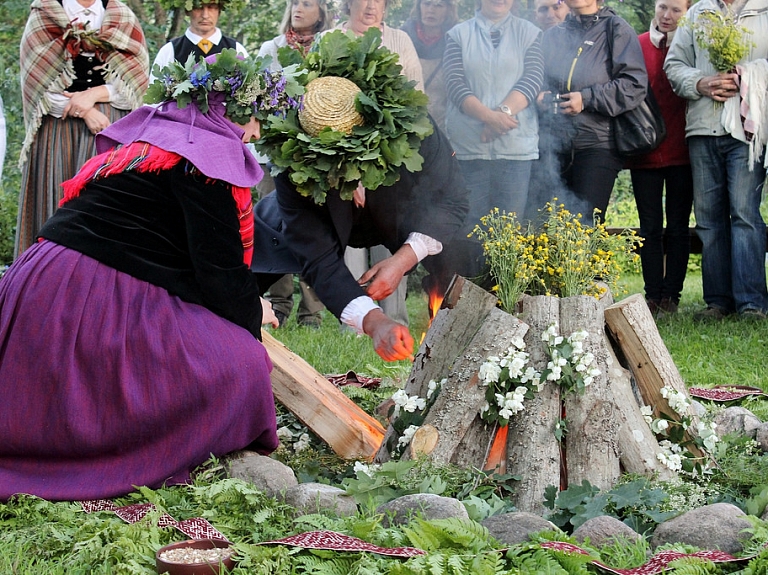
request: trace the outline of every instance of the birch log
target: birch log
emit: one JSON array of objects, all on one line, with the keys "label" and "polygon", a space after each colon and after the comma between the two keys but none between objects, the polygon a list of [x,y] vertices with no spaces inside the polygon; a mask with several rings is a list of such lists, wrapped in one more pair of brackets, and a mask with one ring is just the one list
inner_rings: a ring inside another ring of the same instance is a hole
[{"label": "birch log", "polygon": [[560,303],[560,334],[566,337],[579,330],[585,330],[590,334],[584,342],[584,349],[591,351],[601,372],[585,390],[583,394],[573,392],[565,394],[564,401],[568,431],[565,438],[565,451],[568,485],[579,484],[584,480],[603,490],[612,488],[620,476],[619,452],[618,445],[619,411],[612,393],[605,367],[608,355],[604,337],[604,317],[602,305],[595,298],[587,296],[575,296],[562,299]]},{"label": "birch log", "polygon": [[[555,427],[561,416],[560,388],[549,381],[531,400],[525,400],[525,409],[514,417],[509,424],[507,473],[522,477],[512,498],[517,510],[543,515],[545,510],[543,503],[545,488],[550,485],[560,486],[560,446],[555,437]],[[545,343],[540,336],[548,327],[559,320],[559,300],[553,296],[523,297],[521,319],[531,327],[525,338],[526,350],[530,355],[530,361],[537,371],[543,372],[549,360]]]},{"label": "birch log", "polygon": [[[668,400],[663,397],[661,390],[665,386],[685,395],[690,404],[687,388],[674,362],[659,333],[652,315],[642,295],[635,294],[605,309],[605,317],[608,329],[627,360],[629,368],[636,381],[644,403],[652,408],[655,418],[663,414],[678,422],[682,417],[670,408]],[[685,445],[695,457],[703,456],[702,451],[691,442]],[[694,430],[697,419],[691,407],[686,415],[690,417]],[[692,434],[686,433],[687,439],[692,439]]]}]

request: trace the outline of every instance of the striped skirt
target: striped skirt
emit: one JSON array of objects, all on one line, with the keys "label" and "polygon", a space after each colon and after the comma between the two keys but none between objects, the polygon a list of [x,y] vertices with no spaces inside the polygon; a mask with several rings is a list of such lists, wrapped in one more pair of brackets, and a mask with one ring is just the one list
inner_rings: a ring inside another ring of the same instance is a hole
[{"label": "striped skirt", "polygon": [[[75,176],[82,165],[95,154],[95,137],[88,128],[84,120],[76,118],[61,119],[45,115],[31,147],[27,161],[22,170],[22,177],[14,252],[15,258],[34,243],[37,234],[42,226],[55,212],[63,195],[61,183]],[[99,103],[95,106],[113,123],[129,113],[125,110],[119,110],[106,103]]]}]

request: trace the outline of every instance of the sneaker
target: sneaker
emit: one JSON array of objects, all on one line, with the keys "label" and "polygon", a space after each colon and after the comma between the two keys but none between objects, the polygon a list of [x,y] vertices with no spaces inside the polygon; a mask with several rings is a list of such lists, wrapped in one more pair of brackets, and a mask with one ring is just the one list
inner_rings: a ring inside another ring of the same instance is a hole
[{"label": "sneaker", "polygon": [[694,321],[718,321],[722,320],[730,314],[730,313],[723,309],[715,306],[709,306],[701,311],[695,313],[693,317]]},{"label": "sneaker", "polygon": [[748,308],[739,312],[740,317],[744,319],[753,320],[763,320],[767,318],[766,313],[759,309],[755,308]]}]

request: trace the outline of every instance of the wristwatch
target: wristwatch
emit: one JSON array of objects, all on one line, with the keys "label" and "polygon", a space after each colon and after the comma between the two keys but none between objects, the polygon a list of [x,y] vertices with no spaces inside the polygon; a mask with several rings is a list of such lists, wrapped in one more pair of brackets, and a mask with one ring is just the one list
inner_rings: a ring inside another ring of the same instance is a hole
[{"label": "wristwatch", "polygon": [[511,116],[515,115],[512,113],[510,108],[506,105],[503,104],[499,106],[499,110],[506,114],[510,116]]}]

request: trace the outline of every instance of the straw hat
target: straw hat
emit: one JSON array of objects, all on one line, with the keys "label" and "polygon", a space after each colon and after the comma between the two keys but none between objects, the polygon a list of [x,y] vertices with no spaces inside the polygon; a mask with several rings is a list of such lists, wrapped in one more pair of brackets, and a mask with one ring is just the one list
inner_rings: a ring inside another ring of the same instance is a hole
[{"label": "straw hat", "polygon": [[317,135],[323,128],[329,127],[337,131],[349,134],[354,126],[363,125],[364,121],[362,117],[355,107],[356,96],[361,92],[360,88],[352,81],[342,77],[332,76],[325,76],[314,79],[306,85],[303,100],[303,107],[298,114],[299,122],[306,133],[313,137]]}]

